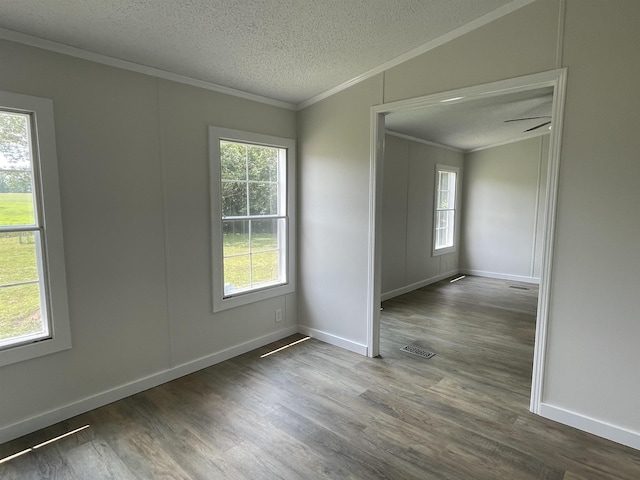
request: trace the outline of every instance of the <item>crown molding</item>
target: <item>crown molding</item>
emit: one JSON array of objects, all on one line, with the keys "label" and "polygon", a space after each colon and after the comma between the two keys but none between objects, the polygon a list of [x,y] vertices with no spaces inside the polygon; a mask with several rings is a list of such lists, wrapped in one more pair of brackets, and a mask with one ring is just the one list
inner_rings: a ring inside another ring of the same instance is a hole
[{"label": "crown molding", "polygon": [[297,110],[294,104],[231,88],[156,68],[85,50],[75,47],[7,29],[0,28],[0,39],[6,40],[86,60],[167,80],[237,97],[290,110]]},{"label": "crown molding", "polygon": [[392,68],[507,15],[538,0],[513,0],[513,1],[466,24],[407,52],[337,86],[297,104],[290,103],[201,80],[160,69],[81,49],[76,47],[3,28],[0,28],[0,39],[6,40],[94,62],[143,74],[257,102],[291,110],[301,110],[363,81]]}]

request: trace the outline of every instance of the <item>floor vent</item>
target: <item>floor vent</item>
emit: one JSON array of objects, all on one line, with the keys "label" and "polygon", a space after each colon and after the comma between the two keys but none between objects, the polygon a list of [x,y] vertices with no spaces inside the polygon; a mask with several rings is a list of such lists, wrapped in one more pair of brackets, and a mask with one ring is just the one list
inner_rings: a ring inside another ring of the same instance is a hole
[{"label": "floor vent", "polygon": [[401,350],[412,354],[420,356],[424,358],[429,359],[435,356],[436,354],[434,353],[413,345],[405,345],[405,346],[401,348]]},{"label": "floor vent", "polygon": [[530,288],[520,286],[512,285],[510,285],[509,288],[515,289],[528,291],[529,289]]}]

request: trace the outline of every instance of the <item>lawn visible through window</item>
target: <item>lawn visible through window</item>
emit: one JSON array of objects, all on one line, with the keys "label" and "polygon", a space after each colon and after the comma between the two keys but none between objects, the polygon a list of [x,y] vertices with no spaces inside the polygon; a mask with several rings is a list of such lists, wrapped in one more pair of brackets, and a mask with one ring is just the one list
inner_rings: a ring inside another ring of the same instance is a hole
[{"label": "lawn visible through window", "polygon": [[48,335],[48,325],[42,311],[43,299],[41,229],[38,224],[38,215],[35,207],[33,163],[31,143],[31,128],[29,115],[4,111],[0,111],[0,325],[0,346],[18,343],[23,340]]},{"label": "lawn visible through window", "polygon": [[228,296],[247,291],[285,283],[284,250],[287,226],[286,207],[286,149],[221,140],[220,147],[222,206],[223,265],[224,277],[224,295]]}]

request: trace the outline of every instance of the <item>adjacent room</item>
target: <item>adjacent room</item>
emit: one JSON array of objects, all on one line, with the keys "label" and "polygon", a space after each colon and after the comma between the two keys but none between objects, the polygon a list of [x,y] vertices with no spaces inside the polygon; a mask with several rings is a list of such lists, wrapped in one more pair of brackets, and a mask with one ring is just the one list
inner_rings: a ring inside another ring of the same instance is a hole
[{"label": "adjacent room", "polygon": [[[385,117],[386,128],[382,204],[382,274],[381,355],[385,358],[398,357],[398,350],[433,359],[430,371],[442,369],[443,375],[454,376],[456,372],[475,372],[471,377],[462,375],[467,386],[480,378],[481,384],[493,382],[508,390],[518,378],[522,407],[528,403],[528,390],[531,386],[534,343],[541,267],[550,132],[552,128],[553,88],[537,88],[490,97],[483,95],[394,112]],[[504,375],[511,379],[510,386],[504,383]]]},{"label": "adjacent room", "polygon": [[[388,114],[385,118],[386,127],[382,203],[382,300],[387,300],[443,280],[468,283],[471,275],[503,280],[491,283],[504,295],[515,295],[514,290],[531,291],[522,309],[532,310],[525,304],[536,303],[541,270],[550,131],[553,127],[552,116],[553,88],[537,88],[490,97],[480,95],[474,98],[436,104],[418,109],[413,108]],[[413,312],[407,296],[396,299]],[[429,329],[413,342],[428,341]],[[423,313],[420,301],[415,307],[415,315]],[[536,308],[530,335],[534,335]],[[491,303],[489,288],[485,302]]]}]

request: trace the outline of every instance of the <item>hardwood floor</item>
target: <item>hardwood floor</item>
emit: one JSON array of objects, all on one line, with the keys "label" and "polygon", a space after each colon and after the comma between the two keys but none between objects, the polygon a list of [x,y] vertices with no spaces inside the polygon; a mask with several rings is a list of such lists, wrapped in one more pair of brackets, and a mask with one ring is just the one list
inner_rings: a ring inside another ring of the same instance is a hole
[{"label": "hardwood floor", "polygon": [[[276,479],[352,478],[357,479],[640,479],[640,452],[531,415],[528,409],[537,291],[529,285],[515,284],[530,290],[514,289],[505,281],[469,277],[453,284],[444,281],[383,303],[381,358],[369,359],[312,339],[262,359],[260,355],[298,339],[298,335],[104,407],[0,446],[0,459],[87,424],[86,429],[0,464],[0,478],[5,479]],[[399,350],[409,343],[437,353],[429,360]]]}]

